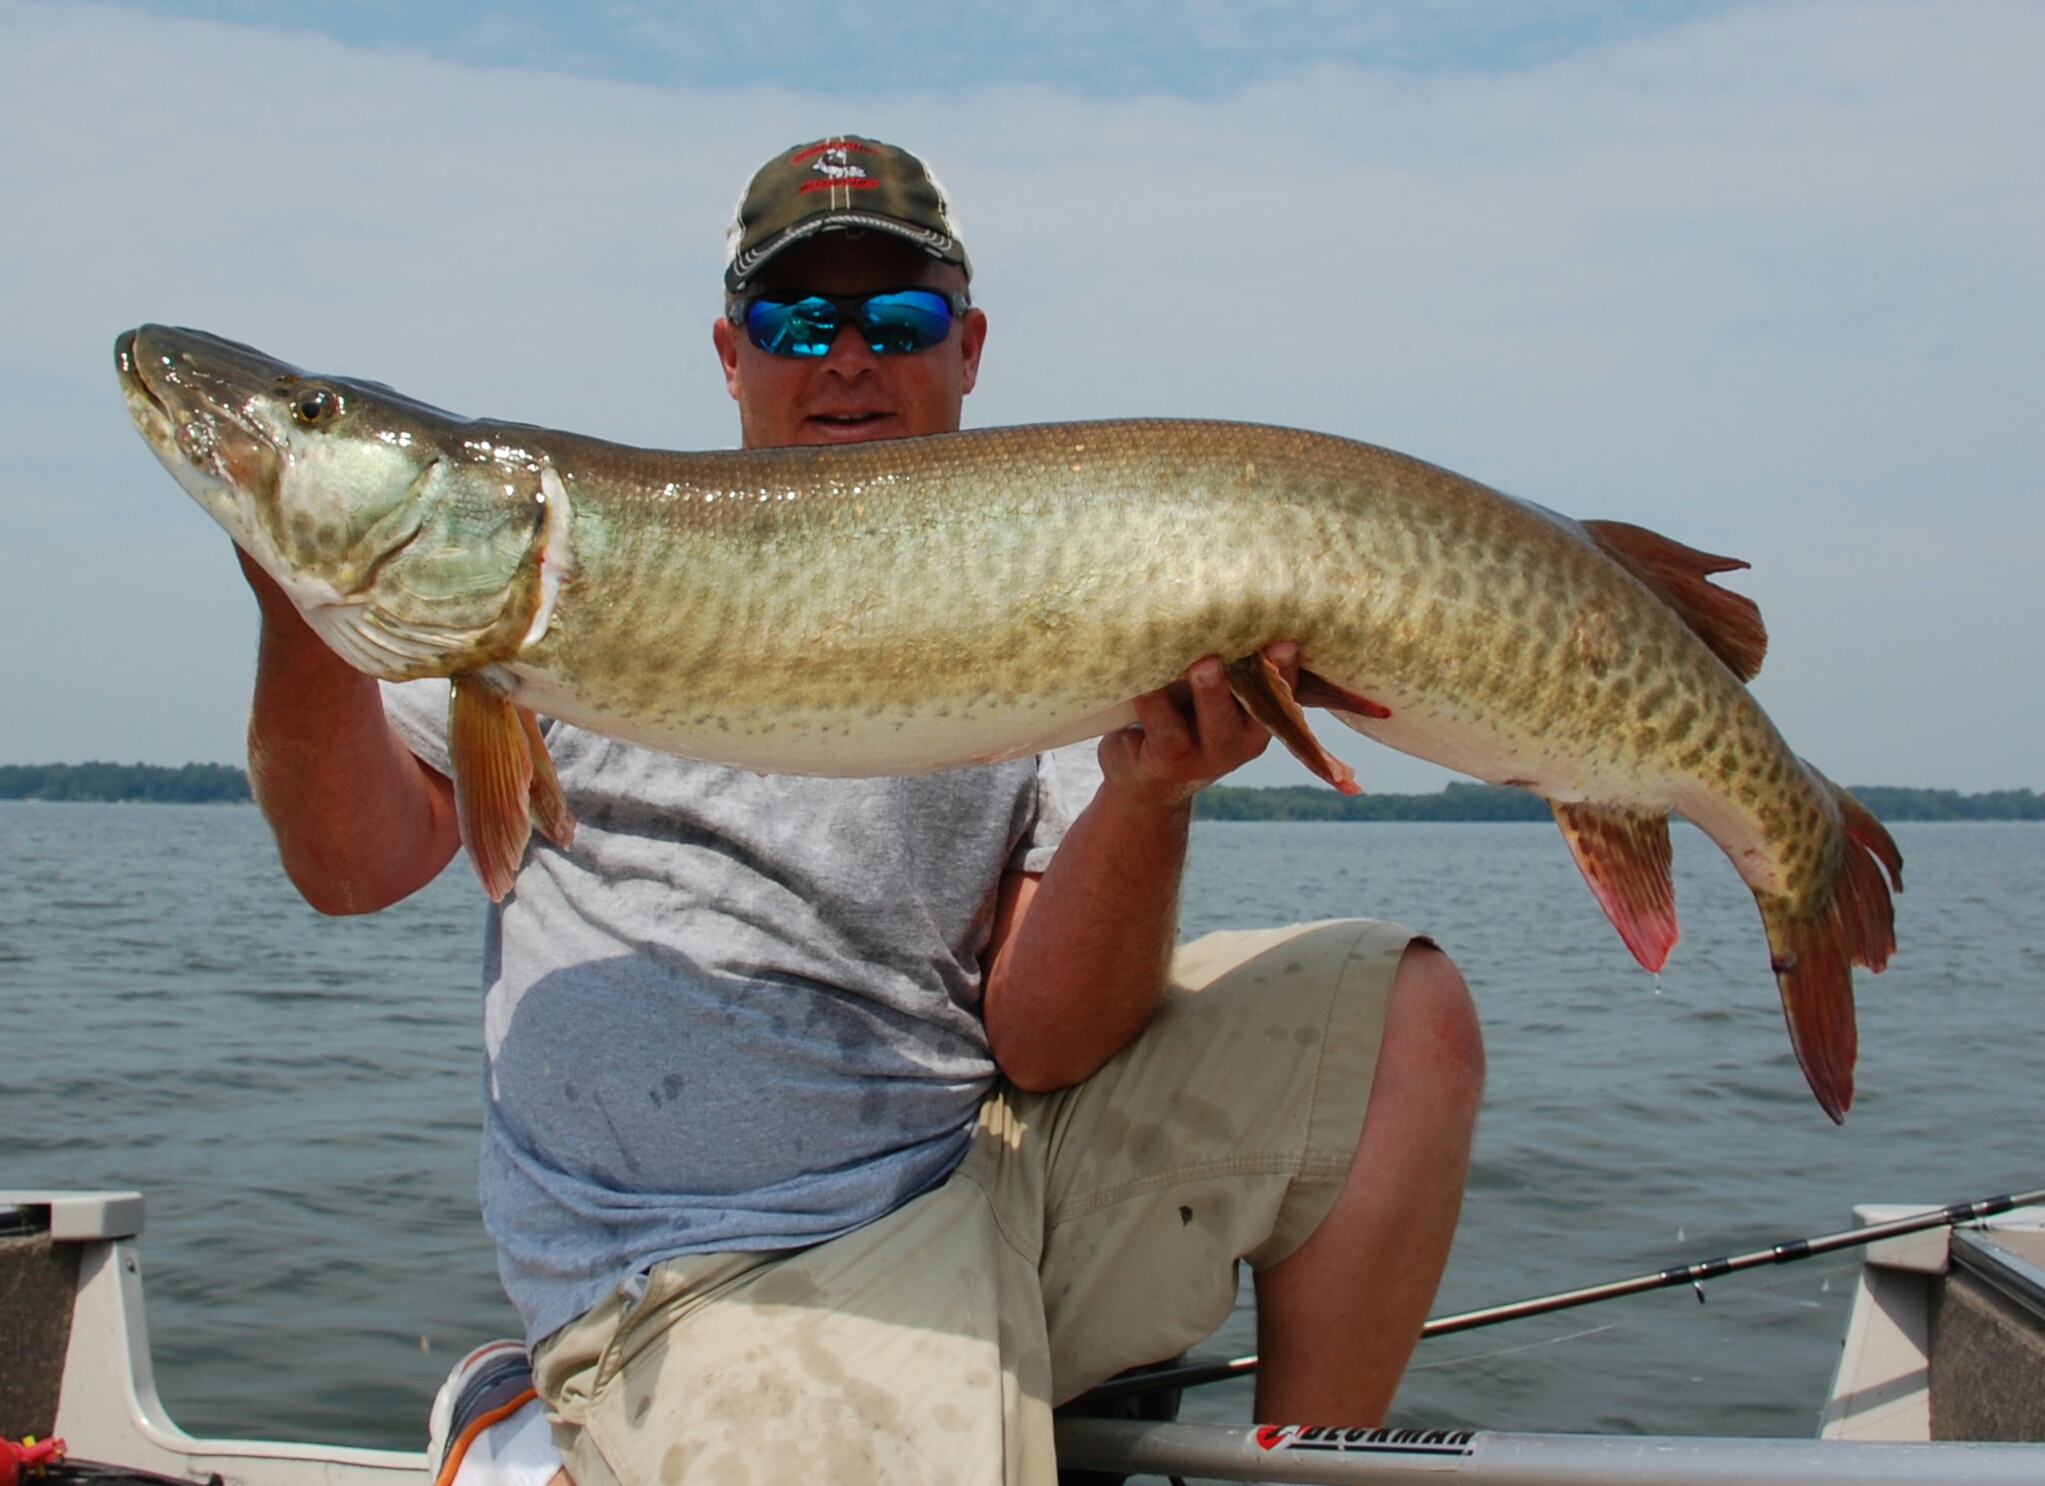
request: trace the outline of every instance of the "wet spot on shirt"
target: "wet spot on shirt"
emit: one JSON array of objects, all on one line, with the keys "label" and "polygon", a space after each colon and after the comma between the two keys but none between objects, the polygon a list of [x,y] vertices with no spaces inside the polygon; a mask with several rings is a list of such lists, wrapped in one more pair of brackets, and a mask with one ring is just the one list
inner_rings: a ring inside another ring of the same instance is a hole
[{"label": "wet spot on shirt", "polygon": [[880,1480],[871,1437],[834,1430],[822,1442],[823,1465],[821,1480],[855,1482]]},{"label": "wet spot on shirt", "polygon": [[1283,968],[1283,973],[1287,975],[1302,973],[1304,968],[1302,962],[1295,960],[1287,963]]},{"label": "wet spot on shirt", "polygon": [[862,1421],[874,1430],[886,1432],[898,1432],[902,1426],[900,1400],[896,1395],[864,1378],[850,1378],[843,1386],[844,1396],[861,1417]]},{"label": "wet spot on shirt", "polygon": [[1322,1039],[1322,1035],[1319,1029],[1311,1026],[1302,1026],[1295,1031],[1293,1038],[1296,1043],[1303,1048],[1310,1048],[1316,1046]]},{"label": "wet spot on shirt", "polygon": [[1179,1142],[1160,1125],[1148,1125],[1137,1128],[1133,1133],[1129,1143],[1129,1156],[1140,1168],[1153,1169],[1168,1166],[1178,1153]]},{"label": "wet spot on shirt", "polygon": [[970,1422],[963,1413],[948,1402],[940,1402],[933,1408],[931,1417],[938,1426],[948,1432],[957,1433],[966,1431],[970,1426]]},{"label": "wet spot on shirt", "polygon": [[751,1289],[751,1301],[756,1313],[768,1314],[777,1308],[789,1308],[814,1305],[823,1295],[822,1288],[806,1272],[784,1265],[763,1277]]},{"label": "wet spot on shirt", "polygon": [[1193,1209],[1189,1206],[1181,1205],[1178,1210],[1179,1215],[1182,1226],[1191,1224],[1194,1216]]},{"label": "wet spot on shirt", "polygon": [[820,1344],[813,1335],[803,1334],[796,1341],[798,1358],[805,1371],[818,1382],[830,1387],[846,1387],[849,1375],[839,1359]]},{"label": "wet spot on shirt", "polygon": [[1226,1107],[1183,1092],[1172,1105],[1172,1117],[1182,1127],[1195,1136],[1218,1142],[1227,1141],[1237,1132],[1234,1118]]}]

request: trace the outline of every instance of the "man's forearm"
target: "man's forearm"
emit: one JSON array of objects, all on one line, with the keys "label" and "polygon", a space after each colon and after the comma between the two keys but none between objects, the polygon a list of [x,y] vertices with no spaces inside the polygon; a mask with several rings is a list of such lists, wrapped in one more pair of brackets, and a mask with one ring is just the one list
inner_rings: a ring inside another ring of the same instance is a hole
[{"label": "man's forearm", "polygon": [[[1261,752],[1271,736],[1237,706],[1221,661],[1210,656],[1190,666],[1179,684],[1132,699],[1140,725],[1104,737],[1099,750],[1105,783],[1061,843],[1039,885],[1018,878],[1004,887],[993,936],[983,1011],[990,1047],[1002,1071],[1022,1088],[1047,1091],[1089,1077],[1144,1026],[1162,994],[1176,937],[1177,903],[1195,793]],[[1266,649],[1288,686],[1296,684],[1297,646],[1287,641]]]},{"label": "man's forearm", "polygon": [[251,790],[275,832],[284,866],[308,902],[326,914],[371,912],[407,896],[438,874],[459,843],[450,784],[418,761],[394,734],[385,718],[377,683],[340,660],[315,634],[268,577],[256,569],[249,573],[264,615],[248,740]]},{"label": "man's forearm", "polygon": [[1048,1090],[1076,1083],[1091,1075],[1144,1026],[1162,995],[1176,939],[1178,898],[1191,814],[1190,802],[1163,805],[1129,800],[1109,785],[1074,823],[1041,881],[1021,888],[1024,900],[1011,908],[1023,921],[994,966],[985,1000],[990,1049],[1006,1075],[1025,1090]]}]

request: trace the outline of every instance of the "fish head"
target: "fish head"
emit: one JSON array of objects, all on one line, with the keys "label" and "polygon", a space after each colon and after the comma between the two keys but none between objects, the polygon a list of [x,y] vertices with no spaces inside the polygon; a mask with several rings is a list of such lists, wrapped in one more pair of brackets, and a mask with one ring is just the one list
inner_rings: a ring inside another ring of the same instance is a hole
[{"label": "fish head", "polygon": [[199,331],[147,325],[118,337],[115,360],[128,410],[143,438],[180,484],[283,589],[328,644],[357,668],[390,681],[473,670],[511,658],[543,623],[566,558],[566,494],[549,510],[546,491],[561,484],[532,452],[474,432],[483,427],[361,380],[311,375],[247,346]]}]

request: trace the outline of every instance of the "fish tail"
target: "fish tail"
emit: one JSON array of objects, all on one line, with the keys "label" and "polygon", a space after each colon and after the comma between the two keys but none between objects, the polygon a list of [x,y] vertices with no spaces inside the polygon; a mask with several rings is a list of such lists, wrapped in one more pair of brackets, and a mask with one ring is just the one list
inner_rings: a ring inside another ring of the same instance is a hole
[{"label": "fish tail", "polygon": [[1881,972],[1895,948],[1892,889],[1901,891],[1901,856],[1887,830],[1859,801],[1812,769],[1811,775],[1834,804],[1842,827],[1838,863],[1829,887],[1815,908],[1778,894],[1757,893],[1792,1046],[1814,1095],[1829,1117],[1839,1123],[1852,1102],[1857,1044],[1852,978],[1853,966]]}]

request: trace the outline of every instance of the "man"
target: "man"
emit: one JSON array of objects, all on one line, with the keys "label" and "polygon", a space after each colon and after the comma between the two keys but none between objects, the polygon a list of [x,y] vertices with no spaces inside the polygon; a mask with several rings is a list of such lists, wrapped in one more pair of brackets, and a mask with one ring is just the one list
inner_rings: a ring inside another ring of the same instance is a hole
[{"label": "man", "polygon": [[[1242,1257],[1258,1275],[1261,1418],[1362,1425],[1381,1421],[1430,1302],[1453,1234],[1483,1070],[1468,991],[1445,955],[1396,927],[1359,921],[1211,937],[1172,957],[1192,795],[1266,746],[1209,656],[1172,688],[1137,700],[1140,726],[1044,757],[908,780],[781,779],[686,762],[550,723],[547,741],[580,828],[572,851],[537,841],[489,924],[482,1204],[573,1486],[672,1486],[686,1479],[1049,1481],[1049,1408],[1123,1368],[1175,1355],[1226,1317]],[[726,312],[712,332],[748,447],[835,443],[956,431],[988,330],[947,200],[920,160],[872,140],[839,136],[778,155],[752,180],[731,230]],[[458,848],[444,740],[445,684],[378,689],[325,650],[274,586],[245,562],[265,615],[250,743],[251,777],[294,882],[325,912],[372,912],[430,881]]]}]

